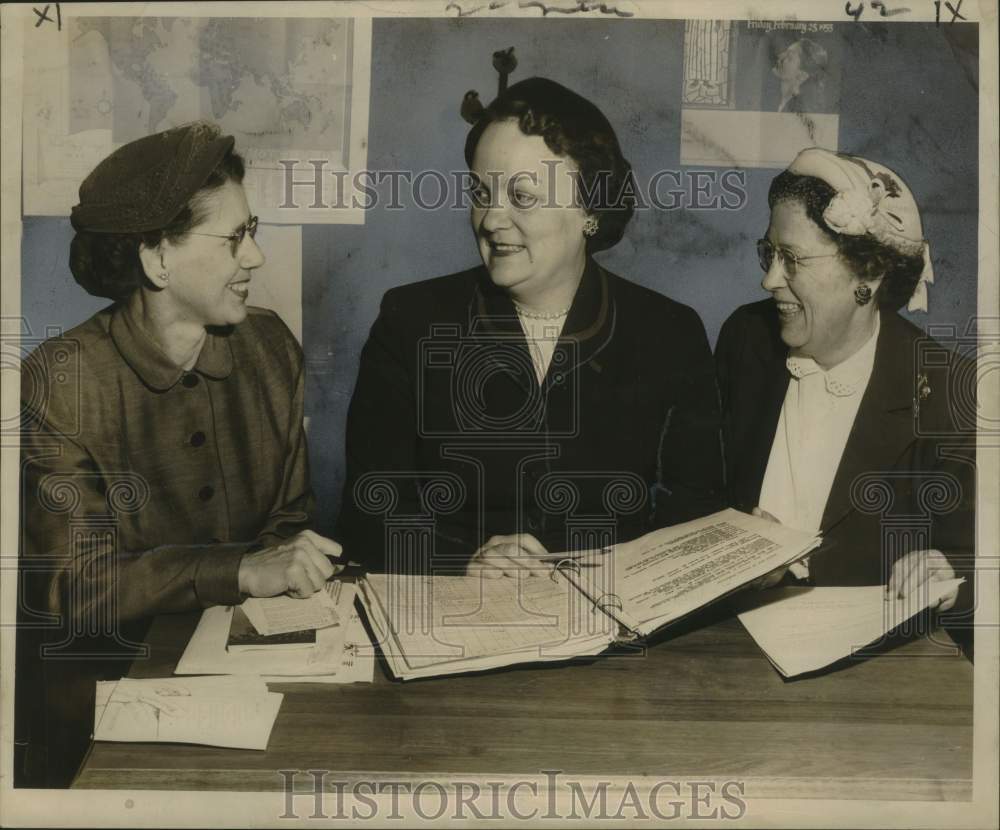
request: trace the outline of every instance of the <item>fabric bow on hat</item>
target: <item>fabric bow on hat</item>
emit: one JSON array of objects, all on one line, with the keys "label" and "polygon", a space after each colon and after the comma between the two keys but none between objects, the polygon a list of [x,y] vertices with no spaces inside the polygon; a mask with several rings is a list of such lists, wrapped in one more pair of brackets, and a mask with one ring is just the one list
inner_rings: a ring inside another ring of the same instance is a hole
[{"label": "fabric bow on hat", "polygon": [[928,244],[924,238],[918,206],[910,190],[898,175],[885,166],[859,157],[835,153],[822,148],[809,148],[800,152],[788,169],[791,173],[819,178],[835,189],[836,193],[823,213],[823,218],[828,227],[835,232],[850,236],[870,235],[881,243],[906,255],[923,255],[924,268],[908,304],[908,311],[927,311],[927,285],[935,282]]}]

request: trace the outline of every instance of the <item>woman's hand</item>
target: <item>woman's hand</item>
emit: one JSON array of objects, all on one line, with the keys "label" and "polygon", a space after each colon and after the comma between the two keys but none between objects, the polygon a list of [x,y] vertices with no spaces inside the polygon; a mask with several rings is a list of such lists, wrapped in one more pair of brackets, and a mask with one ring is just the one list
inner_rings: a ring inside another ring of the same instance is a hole
[{"label": "woman's hand", "polygon": [[328,578],[343,569],[343,565],[333,565],[327,557],[340,557],[342,549],[338,543],[309,530],[305,530],[278,545],[245,555],[242,559],[239,570],[239,589],[242,594],[257,597],[268,597],[286,593],[296,598],[305,598],[322,588]]},{"label": "woman's hand", "polygon": [[[762,590],[773,587],[779,583],[783,578],[788,570],[789,565],[784,565],[763,576],[753,580],[749,586],[757,590]],[[752,515],[765,519],[776,524],[780,524],[779,520],[771,514],[757,506],[753,508]]]},{"label": "woman's hand", "polygon": [[[934,581],[944,581],[955,578],[955,570],[941,551],[935,549],[927,550],[911,551],[896,561],[886,588],[886,599],[902,599],[918,590],[928,588],[927,583]],[[939,600],[936,606],[939,611],[947,611],[955,605],[959,590],[958,585]]]},{"label": "woman's hand", "polygon": [[528,534],[512,534],[492,537],[476,551],[467,567],[467,575],[481,575],[488,578],[516,577],[519,572],[532,576],[550,574],[553,567],[538,560],[550,555],[544,546],[534,537]]}]

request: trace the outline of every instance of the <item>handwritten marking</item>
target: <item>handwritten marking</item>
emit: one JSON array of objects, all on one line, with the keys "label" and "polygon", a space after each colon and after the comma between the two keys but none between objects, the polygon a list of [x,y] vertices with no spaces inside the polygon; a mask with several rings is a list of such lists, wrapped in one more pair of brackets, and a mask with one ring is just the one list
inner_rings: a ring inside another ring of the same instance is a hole
[{"label": "handwritten marking", "polygon": [[[952,12],[952,19],[947,23],[954,23],[956,19],[967,20],[964,16],[960,14],[960,10],[963,0],[958,0],[957,6],[953,6],[950,1],[944,4],[948,11]],[[935,22],[938,27],[941,23],[941,0],[934,0],[935,12]]]},{"label": "handwritten marking", "polygon": [[945,7],[952,12],[952,19],[948,23],[954,23],[956,19],[967,20],[959,11],[961,7],[963,0],[958,0],[957,7],[952,5],[951,2],[945,2]]},{"label": "handwritten marking", "polygon": [[[634,13],[617,7],[615,4],[590,0],[575,0],[575,5],[561,5],[548,3],[541,0],[518,0],[518,7],[522,9],[533,8],[539,9],[544,17],[550,14],[572,14],[593,12],[625,18],[633,17]],[[471,16],[483,10],[493,11],[509,5],[512,0],[497,0],[472,6],[464,5],[462,0],[451,0],[445,7],[445,12],[454,11],[460,16]]]},{"label": "handwritten marking", "polygon": [[547,16],[550,12],[560,14],[572,14],[583,12],[598,11],[602,14],[612,14],[619,17],[632,17],[633,13],[620,9],[616,6],[603,2],[585,2],[585,0],[577,0],[577,7],[550,6],[540,0],[521,0],[521,8],[539,8],[542,12],[543,16]]},{"label": "handwritten marking", "polygon": [[881,17],[887,17],[912,11],[907,7],[902,7],[890,10],[886,6],[882,0],[872,0],[872,8],[878,8]]},{"label": "handwritten marking", "polygon": [[61,31],[61,15],[60,4],[56,2],[55,6],[56,16],[56,21],[47,15],[52,4],[47,4],[41,12],[37,7],[33,7],[33,11],[39,17],[35,24],[35,28],[40,27],[43,22],[57,23],[57,30]]},{"label": "handwritten marking", "polygon": [[[912,10],[907,7],[900,7],[893,9],[889,9],[883,0],[871,0],[871,7],[879,12],[880,17],[887,17],[910,12]],[[864,2],[859,2],[857,8],[852,8],[850,0],[847,0],[845,7],[845,13],[856,21],[861,17],[865,6]],[[941,0],[935,0],[936,5]]]}]

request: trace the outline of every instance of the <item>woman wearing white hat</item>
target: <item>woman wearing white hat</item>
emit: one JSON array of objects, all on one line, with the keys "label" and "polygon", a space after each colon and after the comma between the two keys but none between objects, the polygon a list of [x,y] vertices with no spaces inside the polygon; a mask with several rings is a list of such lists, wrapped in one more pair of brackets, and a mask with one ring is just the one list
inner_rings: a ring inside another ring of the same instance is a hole
[{"label": "woman wearing white hat", "polygon": [[[803,151],[770,185],[770,224],[757,249],[771,299],[739,308],[723,326],[716,353],[725,420],[728,482],[732,504],[823,535],[824,545],[805,563],[794,564],[790,575],[817,585],[886,584],[888,596],[905,596],[931,580],[944,580],[971,569],[974,536],[975,476],[975,366],[937,344],[896,312],[909,300],[909,310],[926,309],[928,283],[934,281],[916,200],[896,172],[870,161],[815,148]],[[969,602],[955,590],[940,600],[940,611]]]}]

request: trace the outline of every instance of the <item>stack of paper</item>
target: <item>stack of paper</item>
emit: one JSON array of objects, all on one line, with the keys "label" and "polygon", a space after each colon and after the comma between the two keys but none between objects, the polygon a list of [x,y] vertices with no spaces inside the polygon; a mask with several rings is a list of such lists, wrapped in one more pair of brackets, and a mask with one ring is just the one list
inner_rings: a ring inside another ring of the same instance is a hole
[{"label": "stack of paper", "polygon": [[[311,626],[316,620],[315,613],[333,614],[340,623],[316,630],[316,644],[308,648],[286,650],[265,648],[257,649],[226,650],[234,611],[233,607],[217,606],[205,610],[175,670],[176,675],[256,675],[273,681],[318,682],[372,682],[374,670],[374,652],[354,606],[356,587],[350,583],[332,581],[327,584],[325,593],[332,604],[328,606],[324,600],[309,607],[309,601],[281,597],[257,601],[264,604],[264,625],[279,628],[289,623],[289,617],[277,606],[289,603],[308,603],[301,609],[291,606],[297,624]],[[260,608],[250,611],[260,619]]]},{"label": "stack of paper", "polygon": [[97,683],[95,714],[94,739],[99,741],[188,743],[247,749],[265,750],[283,695],[269,692],[264,681],[253,682],[245,678],[217,677],[194,678],[132,679]]},{"label": "stack of paper", "polygon": [[593,607],[563,579],[545,576],[493,579],[477,576],[419,576],[368,574],[362,584],[365,606],[387,662],[396,678],[406,679],[485,670],[525,662],[563,660],[575,656],[596,655],[608,647],[616,625],[606,615],[593,613]]},{"label": "stack of paper", "polygon": [[253,625],[242,606],[236,606],[233,611],[230,630],[226,646],[229,652],[263,649],[275,654],[279,650],[310,648],[316,646],[317,630],[313,628],[288,631],[283,633],[264,635]]},{"label": "stack of paper", "polygon": [[954,579],[928,583],[926,589],[902,598],[886,599],[884,586],[795,588],[791,587],[765,591],[758,600],[763,604],[738,614],[741,622],[780,673],[789,677],[823,668],[877,641],[911,617],[932,606],[964,580]]},{"label": "stack of paper", "polygon": [[321,629],[340,624],[337,607],[350,592],[345,594],[342,581],[327,582],[326,590],[318,591],[310,596],[302,599],[285,596],[262,598],[249,598],[240,606],[260,635],[269,636],[313,629]]}]

